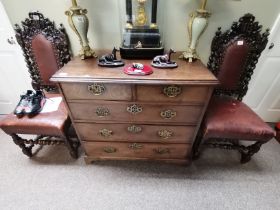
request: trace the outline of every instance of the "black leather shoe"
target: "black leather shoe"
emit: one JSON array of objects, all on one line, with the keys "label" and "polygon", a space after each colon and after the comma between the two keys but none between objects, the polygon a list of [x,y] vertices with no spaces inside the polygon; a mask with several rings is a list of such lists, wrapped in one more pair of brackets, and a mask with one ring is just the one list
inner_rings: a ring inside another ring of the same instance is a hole
[{"label": "black leather shoe", "polygon": [[30,100],[28,104],[28,108],[25,108],[25,113],[29,115],[29,116],[33,116],[39,113],[42,109],[46,101],[46,99],[45,95],[42,90],[37,90],[35,94],[32,95]]},{"label": "black leather shoe", "polygon": [[26,94],[25,95],[21,95],[20,98],[20,100],[16,107],[14,111],[14,114],[18,116],[23,116],[25,112],[25,108],[27,107],[31,97],[33,93],[33,91],[31,90],[27,90]]}]

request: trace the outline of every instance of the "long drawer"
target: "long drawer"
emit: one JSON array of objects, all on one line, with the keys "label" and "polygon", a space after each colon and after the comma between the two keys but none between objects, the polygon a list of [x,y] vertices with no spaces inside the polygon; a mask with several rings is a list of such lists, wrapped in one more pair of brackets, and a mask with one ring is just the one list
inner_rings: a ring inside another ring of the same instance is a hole
[{"label": "long drawer", "polygon": [[83,102],[85,103],[73,102],[69,103],[69,104],[74,120],[106,121],[111,121],[138,122],[165,122],[170,123],[174,122],[181,123],[192,123],[196,124],[198,122],[200,115],[202,111],[202,106],[177,106],[158,104],[160,105],[152,104],[141,104],[102,101],[103,102]]},{"label": "long drawer", "polygon": [[84,147],[86,152],[86,155],[97,158],[119,157],[136,158],[162,159],[185,159],[190,157],[191,153],[191,145],[187,144],[165,144],[133,143],[124,143],[102,142],[83,142]]},{"label": "long drawer", "polygon": [[85,123],[76,123],[76,128],[80,136],[83,140],[90,141],[110,141],[143,142],[173,143],[190,143],[192,142],[196,126],[172,126],[150,125],[128,124],[107,124]]},{"label": "long drawer", "polygon": [[155,85],[138,85],[136,89],[137,91],[137,100],[140,101],[162,102],[174,102],[179,103],[177,102],[190,103],[197,103],[204,104],[207,99],[207,98],[209,91],[209,87],[205,86],[183,86],[171,85],[167,86]]},{"label": "long drawer", "polygon": [[132,98],[132,89],[130,85],[114,84],[91,83],[90,83],[62,83],[61,86],[65,96],[67,100],[119,100],[123,101],[124,100],[131,100]]}]

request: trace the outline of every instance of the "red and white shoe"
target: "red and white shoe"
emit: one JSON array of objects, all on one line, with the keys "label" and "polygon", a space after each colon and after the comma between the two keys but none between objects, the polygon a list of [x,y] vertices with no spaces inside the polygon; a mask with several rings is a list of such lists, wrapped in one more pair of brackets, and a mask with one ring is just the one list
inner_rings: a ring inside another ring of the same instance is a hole
[{"label": "red and white shoe", "polygon": [[27,90],[26,94],[20,96],[20,100],[16,107],[14,111],[14,114],[20,117],[22,117],[25,113],[25,109],[27,108],[32,96],[35,93],[31,90]]}]

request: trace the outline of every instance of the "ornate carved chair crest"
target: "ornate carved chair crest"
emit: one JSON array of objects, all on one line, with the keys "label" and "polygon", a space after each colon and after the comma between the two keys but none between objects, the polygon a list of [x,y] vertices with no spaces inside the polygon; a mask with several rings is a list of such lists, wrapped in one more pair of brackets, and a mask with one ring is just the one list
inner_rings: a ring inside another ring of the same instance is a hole
[{"label": "ornate carved chair crest", "polygon": [[[208,64],[208,67],[220,81],[220,85],[215,89],[207,110],[199,133],[194,146],[194,158],[198,157],[200,147],[204,142],[204,145],[226,149],[237,149],[241,154],[241,162],[244,163],[249,161],[254,153],[258,152],[262,144],[270,140],[276,134],[273,130],[245,104],[241,101],[248,89],[248,85],[261,53],[265,48],[268,41],[269,30],[261,33],[262,27],[259,23],[255,21],[255,17],[250,14],[246,14],[237,21],[232,24],[231,29],[223,33],[219,27],[212,42],[211,49],[211,53]],[[239,145],[240,140],[255,141],[253,145],[247,146]]]},{"label": "ornate carved chair crest", "polygon": [[[57,89],[56,85],[51,83],[49,80],[52,75],[65,64],[70,61],[71,57],[69,51],[69,44],[67,35],[63,26],[62,25],[56,30],[55,24],[38,12],[29,12],[29,18],[26,18],[22,23],[22,28],[17,23],[15,26],[16,36],[17,40],[21,47],[23,51],[26,62],[29,69],[30,74],[32,81],[33,88],[37,89],[41,88],[47,91],[52,91]],[[49,50],[50,47],[54,50]]]},{"label": "ornate carved chair crest", "polygon": [[[259,58],[262,52],[265,48],[268,41],[269,32],[268,28],[264,33],[261,33],[262,27],[259,23],[255,21],[255,17],[251,14],[247,14],[240,18],[238,22],[233,22],[231,29],[223,33],[219,27],[212,42],[211,49],[211,53],[208,64],[208,68],[222,81],[221,87],[216,89],[214,93],[216,95],[228,95],[233,97],[241,101],[246,94],[248,89],[248,85]],[[239,55],[234,55],[238,58],[231,58],[227,57],[227,49],[235,44],[242,47],[238,50]],[[221,71],[226,71],[228,77],[228,72],[234,71],[236,73],[231,75],[234,77],[224,81],[225,74]],[[232,66],[226,66],[226,59],[230,60]],[[241,69],[235,71],[236,67]],[[232,69],[229,71],[229,67]]]}]

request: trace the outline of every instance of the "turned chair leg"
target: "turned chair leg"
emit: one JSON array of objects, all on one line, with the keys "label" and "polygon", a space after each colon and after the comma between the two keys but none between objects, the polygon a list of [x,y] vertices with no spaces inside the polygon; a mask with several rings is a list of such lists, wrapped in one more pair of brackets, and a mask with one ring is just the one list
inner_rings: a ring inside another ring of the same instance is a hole
[{"label": "turned chair leg", "polygon": [[[237,140],[233,140],[229,139],[226,140],[227,143],[223,142],[218,142],[222,140],[220,139],[219,141],[215,142],[205,143],[204,145],[211,148],[218,148],[228,150],[237,150],[240,152],[241,156],[241,161],[240,159],[241,164],[244,164],[250,161],[252,156],[258,152],[263,144],[267,142],[265,141],[259,142],[255,142],[255,143],[249,146],[240,145]],[[200,133],[197,138],[194,144],[193,149],[193,159],[197,159],[199,157],[200,149],[203,139],[203,135]]]},{"label": "turned chair leg", "polygon": [[252,145],[245,147],[240,147],[242,148],[238,151],[241,153],[241,161],[240,159],[241,164],[244,164],[250,161],[252,156],[260,150],[261,146],[265,143],[267,142],[257,142]]},{"label": "turned chair leg", "polygon": [[67,147],[69,150],[69,152],[72,158],[76,159],[78,158],[78,154],[79,142],[76,142],[72,140],[67,136],[65,138],[65,143]]},{"label": "turned chair leg", "polygon": [[27,147],[25,143],[24,144],[24,139],[19,136],[16,134],[10,134],[10,135],[12,138],[15,144],[19,146],[22,150],[23,153],[29,157],[32,157],[33,153],[32,155],[32,149],[34,145],[31,145]]},{"label": "turned chair leg", "polygon": [[[80,143],[75,141],[72,141],[68,136],[64,135],[64,141],[58,140],[43,139],[44,136],[41,135],[36,137],[34,140],[27,140],[22,138],[16,134],[14,133],[10,134],[9,134],[12,138],[15,144],[19,146],[22,150],[23,153],[29,157],[31,157],[33,156],[32,149],[33,148],[35,144],[42,145],[54,145],[65,144],[69,150],[70,156],[76,159],[78,158],[78,150]],[[30,144],[30,146],[25,146],[28,144]]]}]

